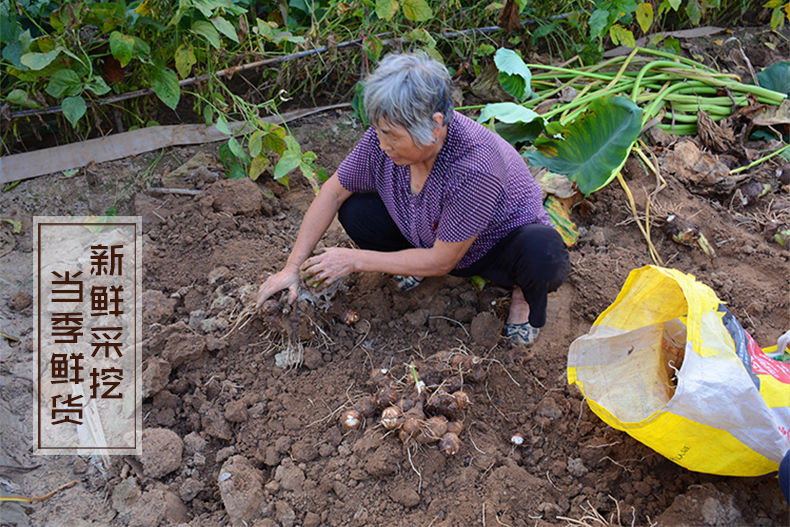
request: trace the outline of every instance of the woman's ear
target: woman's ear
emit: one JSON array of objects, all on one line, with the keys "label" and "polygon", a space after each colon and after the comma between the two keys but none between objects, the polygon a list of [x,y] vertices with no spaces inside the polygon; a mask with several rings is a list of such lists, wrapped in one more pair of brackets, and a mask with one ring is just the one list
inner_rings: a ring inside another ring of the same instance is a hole
[{"label": "woman's ear", "polygon": [[435,112],[432,117],[437,126],[433,130],[434,141],[438,141],[440,137],[442,132],[442,128],[444,124],[444,119],[443,115],[439,112]]}]

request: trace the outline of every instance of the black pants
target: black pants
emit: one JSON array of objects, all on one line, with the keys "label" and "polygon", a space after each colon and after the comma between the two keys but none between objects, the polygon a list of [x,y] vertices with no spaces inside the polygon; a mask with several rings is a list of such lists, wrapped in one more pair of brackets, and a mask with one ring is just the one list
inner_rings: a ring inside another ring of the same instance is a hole
[{"label": "black pants", "polygon": [[[529,323],[534,327],[545,326],[548,293],[557,290],[567,277],[570,271],[569,255],[561,236],[551,227],[541,224],[531,224],[519,227],[510,233],[481,258],[466,268],[453,270],[450,275],[462,277],[480,276],[504,287],[519,285],[530,308]],[[344,202],[339,211],[339,220],[350,238],[362,249],[388,252],[414,248],[412,244],[403,236],[376,193],[355,193]]]}]

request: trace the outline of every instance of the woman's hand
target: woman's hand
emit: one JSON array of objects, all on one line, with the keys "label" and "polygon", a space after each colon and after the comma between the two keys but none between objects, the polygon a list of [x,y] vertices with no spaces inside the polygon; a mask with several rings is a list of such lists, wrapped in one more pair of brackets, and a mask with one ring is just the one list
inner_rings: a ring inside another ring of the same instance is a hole
[{"label": "woman's hand", "polygon": [[287,264],[282,270],[266,279],[260,287],[258,291],[256,306],[257,310],[270,297],[281,290],[288,289],[289,293],[288,302],[291,303],[296,299],[298,287],[300,279],[298,266]]},{"label": "woman's hand", "polygon": [[355,265],[357,256],[354,249],[333,247],[325,249],[319,254],[309,258],[302,264],[301,268],[305,275],[305,281],[309,286],[316,287],[319,285],[327,286],[339,279],[355,271]]}]

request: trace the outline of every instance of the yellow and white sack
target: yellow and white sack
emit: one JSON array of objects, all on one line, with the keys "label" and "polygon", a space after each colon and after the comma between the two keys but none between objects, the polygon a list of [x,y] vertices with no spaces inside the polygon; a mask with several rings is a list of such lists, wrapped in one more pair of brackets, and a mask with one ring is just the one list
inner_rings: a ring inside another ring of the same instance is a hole
[{"label": "yellow and white sack", "polygon": [[672,269],[648,266],[632,271],[617,298],[597,319],[588,333],[571,343],[568,360],[568,380],[579,387],[593,412],[611,426],[625,432],[676,463],[690,470],[721,475],[756,476],[774,472],[790,445],[790,365],[769,358],[742,327],[709,287],[696,281],[694,277]]}]

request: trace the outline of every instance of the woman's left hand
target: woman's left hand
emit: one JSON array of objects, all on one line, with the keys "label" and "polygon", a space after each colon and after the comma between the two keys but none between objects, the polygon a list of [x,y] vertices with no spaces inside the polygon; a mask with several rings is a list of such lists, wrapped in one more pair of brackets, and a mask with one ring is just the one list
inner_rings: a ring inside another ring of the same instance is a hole
[{"label": "woman's left hand", "polygon": [[323,250],[322,252],[305,260],[301,267],[302,272],[305,274],[304,279],[307,285],[313,287],[329,285],[339,279],[355,271],[355,250],[351,249],[335,247],[331,247]]}]

